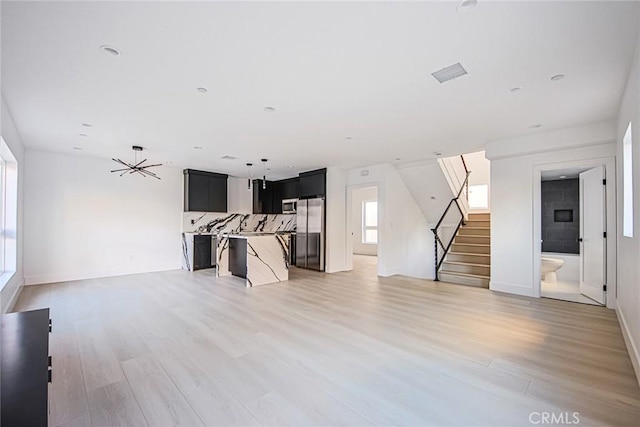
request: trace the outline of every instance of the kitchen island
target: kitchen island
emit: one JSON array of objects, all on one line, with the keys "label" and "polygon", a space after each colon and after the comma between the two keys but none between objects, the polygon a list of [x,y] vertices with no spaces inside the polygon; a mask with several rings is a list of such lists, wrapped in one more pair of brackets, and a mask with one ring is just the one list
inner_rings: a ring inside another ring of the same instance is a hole
[{"label": "kitchen island", "polygon": [[284,281],[288,280],[289,260],[289,234],[263,233],[238,233],[221,235],[223,243],[219,260],[225,259],[226,263],[218,262],[218,276],[224,276],[233,275],[245,279],[247,287],[257,286]]}]

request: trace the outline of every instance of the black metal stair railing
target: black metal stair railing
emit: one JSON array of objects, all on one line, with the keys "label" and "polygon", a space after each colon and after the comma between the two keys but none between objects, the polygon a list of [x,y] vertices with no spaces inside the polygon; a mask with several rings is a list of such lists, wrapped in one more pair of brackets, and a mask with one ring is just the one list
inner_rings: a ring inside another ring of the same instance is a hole
[{"label": "black metal stair railing", "polygon": [[[460,156],[465,172],[465,178],[459,190],[454,198],[452,198],[444,212],[440,218],[435,228],[431,229],[434,234],[435,276],[435,281],[439,281],[438,272],[447,254],[450,249],[456,235],[460,228],[464,223],[464,214],[461,206],[459,200],[463,193],[466,200],[468,200],[468,184],[470,172],[462,155]],[[452,210],[453,205],[457,208]]]}]

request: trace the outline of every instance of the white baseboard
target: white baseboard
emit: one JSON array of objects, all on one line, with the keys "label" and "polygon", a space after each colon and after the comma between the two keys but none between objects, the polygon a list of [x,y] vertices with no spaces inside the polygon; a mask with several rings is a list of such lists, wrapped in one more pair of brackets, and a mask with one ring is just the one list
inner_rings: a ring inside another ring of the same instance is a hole
[{"label": "white baseboard", "polygon": [[395,268],[391,268],[386,270],[385,274],[382,274],[379,276],[384,277],[388,277],[396,275],[401,275],[402,273],[401,268],[399,267]]},{"label": "white baseboard", "polygon": [[142,270],[122,270],[118,271],[114,270],[94,271],[79,272],[57,273],[32,276],[25,276],[24,283],[27,286],[54,283],[82,280],[137,274],[176,270],[181,268],[180,264],[175,266],[161,266],[154,268]]},{"label": "white baseboard", "polygon": [[490,283],[489,290],[512,294],[524,296],[533,297],[533,289],[529,287],[525,287],[506,283],[498,282],[491,280]]},{"label": "white baseboard", "polygon": [[623,337],[637,378],[639,385],[640,383],[640,354],[631,334],[624,316],[619,307],[615,309],[621,328]]},{"label": "white baseboard", "polygon": [[332,268],[326,268],[325,271],[327,273],[336,273],[341,272],[350,271],[347,267],[346,265],[341,265],[341,266],[334,267],[336,266],[332,266]]},{"label": "white baseboard", "polygon": [[24,286],[24,279],[22,279],[20,283],[18,285],[10,298],[8,303],[3,313],[11,313],[14,308],[17,302],[22,290]]}]

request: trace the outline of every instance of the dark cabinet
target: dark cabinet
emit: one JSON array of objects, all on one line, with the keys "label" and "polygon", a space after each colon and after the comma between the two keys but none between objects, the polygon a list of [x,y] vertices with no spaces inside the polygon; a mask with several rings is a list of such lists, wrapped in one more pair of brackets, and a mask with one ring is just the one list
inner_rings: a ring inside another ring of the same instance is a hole
[{"label": "dark cabinet", "polygon": [[273,182],[273,213],[280,214],[282,213],[282,201],[289,199],[297,199],[298,197],[299,177],[294,177],[296,178],[292,178]]},{"label": "dark cabinet", "polygon": [[294,177],[296,178],[292,178],[280,181],[279,182],[281,185],[282,199],[284,200],[291,199],[295,199],[299,198],[299,177]]},{"label": "dark cabinet", "polygon": [[244,278],[247,276],[247,240],[240,238],[229,238],[229,270],[232,275]]},{"label": "dark cabinet", "polygon": [[213,261],[214,257],[212,257],[212,240],[213,240],[211,235],[194,235],[194,270],[196,270],[212,268],[214,263]]},{"label": "dark cabinet", "polygon": [[[1,368],[1,414],[3,427],[22,426],[41,426],[46,427],[48,423],[48,383],[52,381],[52,360],[49,356],[49,335],[51,324],[48,308],[2,315],[2,328],[0,352]],[[61,381],[66,381],[61,374]]]},{"label": "dark cabinet", "polygon": [[271,214],[276,213],[274,206],[274,182],[268,181],[267,180],[265,188],[263,188],[263,180],[257,179],[252,182],[253,188],[253,214]]},{"label": "dark cabinet", "polygon": [[305,198],[324,197],[326,193],[326,169],[317,170],[308,172],[300,173],[299,178],[299,198]]},{"label": "dark cabinet", "polygon": [[298,199],[299,178],[295,177],[278,181],[267,181],[266,189],[262,187],[263,181],[258,179],[253,181],[253,214],[282,214],[282,201],[288,199]]},{"label": "dark cabinet", "polygon": [[184,172],[184,211],[209,212],[227,212],[227,183],[228,175],[216,173],[186,169]]}]

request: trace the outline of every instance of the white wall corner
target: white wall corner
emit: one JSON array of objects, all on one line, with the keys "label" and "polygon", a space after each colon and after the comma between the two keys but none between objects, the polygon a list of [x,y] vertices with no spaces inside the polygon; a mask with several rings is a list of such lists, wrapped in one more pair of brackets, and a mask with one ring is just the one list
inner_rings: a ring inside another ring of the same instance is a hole
[{"label": "white wall corner", "polygon": [[14,291],[6,303],[2,300],[2,314],[9,313],[13,311],[21,293],[25,283],[24,277],[19,282]]},{"label": "white wall corner", "polygon": [[623,337],[635,372],[638,383],[640,384],[640,352],[636,344],[633,339],[633,337],[623,313],[618,306],[615,310],[621,327]]},{"label": "white wall corner", "polygon": [[337,167],[327,167],[326,186],[326,195],[325,199],[326,207],[326,221],[325,236],[326,240],[325,257],[325,272],[332,273],[349,270],[347,263],[346,248],[346,226],[347,220],[346,197],[347,171]]}]

